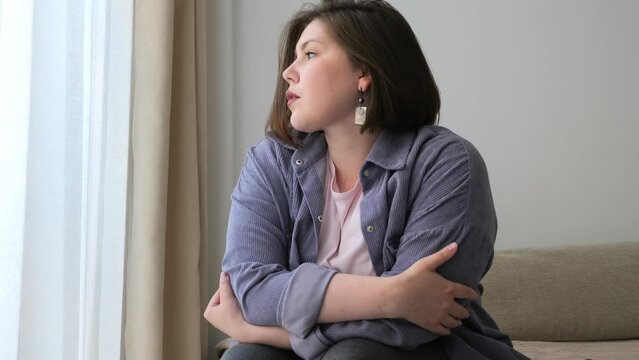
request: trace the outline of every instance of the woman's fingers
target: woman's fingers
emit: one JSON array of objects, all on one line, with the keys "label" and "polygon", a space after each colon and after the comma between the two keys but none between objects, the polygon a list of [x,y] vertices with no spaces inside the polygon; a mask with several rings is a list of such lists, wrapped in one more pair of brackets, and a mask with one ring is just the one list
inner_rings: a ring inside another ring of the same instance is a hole
[{"label": "woman's fingers", "polygon": [[450,335],[450,329],[445,326],[444,326],[440,324],[437,325],[431,329],[432,332],[441,335]]},{"label": "woman's fingers", "polygon": [[211,314],[215,307],[220,305],[220,290],[218,289],[212,297],[207,306],[203,315],[205,319],[207,319],[210,323],[211,321]]},{"label": "woman's fingers", "polygon": [[219,280],[219,287],[211,299],[207,307],[211,307],[220,305],[221,301],[226,301],[235,300],[234,294],[230,285],[228,274],[221,272]]},{"label": "woman's fingers", "polygon": [[454,242],[443,249],[416,262],[400,275],[400,282],[402,290],[402,302],[398,309],[397,316],[408,320],[433,333],[444,335],[450,334],[450,329],[462,326],[461,320],[468,318],[470,314],[468,310],[458,302],[464,303],[468,300],[479,300],[479,295],[473,288],[448,280],[436,272],[437,268],[453,258],[458,250],[458,245]]},{"label": "woman's fingers", "polygon": [[233,301],[235,300],[235,296],[232,290],[230,283],[228,274],[224,272],[223,271],[220,275],[219,285],[220,297],[220,301],[224,302],[225,301]]},{"label": "woman's fingers", "polygon": [[435,270],[449,260],[454,256],[456,252],[458,247],[456,243],[452,243],[437,252],[419,260],[427,265],[425,265],[429,270],[434,271]]},{"label": "woman's fingers", "polygon": [[448,314],[453,317],[457,319],[465,319],[469,317],[470,315],[468,310],[461,305],[454,301],[453,302],[453,303],[448,311]]},{"label": "woman's fingers", "polygon": [[220,304],[220,289],[218,289],[213,296],[211,300],[211,304],[209,305],[215,305],[215,306]]},{"label": "woman's fingers", "polygon": [[447,293],[454,298],[459,299],[478,300],[479,297],[476,291],[471,288],[461,284],[449,281],[449,288],[447,289]]},{"label": "woman's fingers", "polygon": [[458,319],[454,317],[450,316],[448,316],[442,321],[442,325],[449,329],[455,328],[461,326],[462,324],[462,322]]}]

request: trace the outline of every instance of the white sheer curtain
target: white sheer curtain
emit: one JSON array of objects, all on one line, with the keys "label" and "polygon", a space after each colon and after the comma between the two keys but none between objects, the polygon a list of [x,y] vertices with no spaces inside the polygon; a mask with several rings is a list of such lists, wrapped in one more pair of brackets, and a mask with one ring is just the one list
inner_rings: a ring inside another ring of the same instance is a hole
[{"label": "white sheer curtain", "polygon": [[0,188],[0,359],[120,359],[122,350],[123,283],[127,232],[126,225],[129,152],[133,0],[0,0]]}]

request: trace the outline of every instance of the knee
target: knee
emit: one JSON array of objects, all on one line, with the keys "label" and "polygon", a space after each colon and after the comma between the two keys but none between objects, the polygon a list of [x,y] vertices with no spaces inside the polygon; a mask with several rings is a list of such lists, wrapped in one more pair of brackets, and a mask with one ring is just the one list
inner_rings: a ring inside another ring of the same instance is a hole
[{"label": "knee", "polygon": [[254,352],[253,344],[237,344],[232,346],[225,350],[220,360],[236,360],[246,358],[247,355]]},{"label": "knee", "polygon": [[361,339],[347,339],[339,342],[330,347],[325,353],[322,358],[322,360],[369,360],[376,357],[370,352],[371,348],[369,345],[367,340]]},{"label": "knee", "polygon": [[246,343],[247,344],[241,343],[243,344],[237,344],[227,349],[222,356],[221,360],[238,360],[253,359],[257,359],[261,358],[266,355],[272,349],[269,349],[265,346],[256,344]]}]

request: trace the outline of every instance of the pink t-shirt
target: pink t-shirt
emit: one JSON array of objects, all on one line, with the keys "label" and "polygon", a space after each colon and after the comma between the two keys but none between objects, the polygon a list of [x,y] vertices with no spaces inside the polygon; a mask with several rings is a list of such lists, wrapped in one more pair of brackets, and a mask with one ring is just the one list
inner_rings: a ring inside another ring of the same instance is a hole
[{"label": "pink t-shirt", "polygon": [[325,184],[324,209],[319,238],[319,249],[317,264],[334,269],[341,273],[376,276],[361,229],[360,212],[360,206],[362,195],[362,188],[359,182],[351,189],[345,192],[340,192],[336,183],[335,174],[335,165],[327,154],[327,166]]}]

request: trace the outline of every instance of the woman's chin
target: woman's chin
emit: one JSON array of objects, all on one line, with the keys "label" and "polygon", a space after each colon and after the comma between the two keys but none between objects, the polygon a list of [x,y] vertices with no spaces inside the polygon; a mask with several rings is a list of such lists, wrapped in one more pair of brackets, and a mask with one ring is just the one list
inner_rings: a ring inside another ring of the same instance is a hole
[{"label": "woman's chin", "polygon": [[291,126],[296,130],[301,132],[310,133],[318,131],[319,129],[315,126],[304,121],[301,121],[292,117],[291,120]]}]

